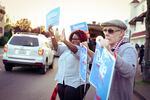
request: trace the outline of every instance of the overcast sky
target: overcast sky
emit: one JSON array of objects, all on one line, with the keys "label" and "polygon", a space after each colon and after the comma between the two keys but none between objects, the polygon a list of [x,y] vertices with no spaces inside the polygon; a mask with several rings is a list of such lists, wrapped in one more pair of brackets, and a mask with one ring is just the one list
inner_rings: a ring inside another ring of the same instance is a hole
[{"label": "overcast sky", "polygon": [[7,15],[11,18],[12,22],[14,22],[22,18],[28,18],[31,22],[33,27],[36,27],[41,25],[45,25],[46,21],[46,14],[51,10],[57,7],[60,7],[60,22],[59,27],[70,28],[69,26],[73,24],[85,21],[88,23],[91,23],[92,21],[96,21],[100,23],[108,20],[115,19],[119,19],[125,21],[123,20],[129,19],[130,15],[130,2],[133,0],[0,0],[2,5],[5,6],[6,11]]}]

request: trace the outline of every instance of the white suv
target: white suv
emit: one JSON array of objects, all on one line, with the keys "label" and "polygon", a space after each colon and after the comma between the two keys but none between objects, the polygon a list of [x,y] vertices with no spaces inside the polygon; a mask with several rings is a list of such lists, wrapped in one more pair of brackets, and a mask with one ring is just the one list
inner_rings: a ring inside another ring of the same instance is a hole
[{"label": "white suv", "polygon": [[39,68],[40,73],[45,74],[48,68],[52,68],[53,61],[54,57],[54,53],[52,49],[52,45],[50,40],[48,38],[41,34],[29,33],[20,33],[18,34],[14,34],[10,39],[6,45],[4,47],[3,61],[4,65],[6,71],[12,71],[13,67],[19,66],[23,67],[25,66],[30,67],[34,67]]}]

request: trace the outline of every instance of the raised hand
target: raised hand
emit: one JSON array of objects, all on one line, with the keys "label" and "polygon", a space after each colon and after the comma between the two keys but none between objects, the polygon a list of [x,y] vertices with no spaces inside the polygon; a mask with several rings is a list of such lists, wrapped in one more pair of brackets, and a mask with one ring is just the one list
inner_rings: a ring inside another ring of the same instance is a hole
[{"label": "raised hand", "polygon": [[89,48],[88,45],[88,43],[86,42],[82,42],[81,45],[83,45],[88,48]]},{"label": "raised hand", "polygon": [[101,47],[105,47],[106,49],[110,50],[109,40],[105,39],[101,36],[99,36],[96,38],[96,42],[100,44]]},{"label": "raised hand", "polygon": [[65,28],[64,30],[63,28],[62,33],[60,36],[60,39],[63,43],[66,39],[65,32]]},{"label": "raised hand", "polygon": [[51,25],[50,24],[48,28],[49,34],[49,36],[54,36],[54,30],[53,30]]},{"label": "raised hand", "polygon": [[97,36],[96,38],[96,42],[99,42],[103,39],[105,39],[101,36]]}]

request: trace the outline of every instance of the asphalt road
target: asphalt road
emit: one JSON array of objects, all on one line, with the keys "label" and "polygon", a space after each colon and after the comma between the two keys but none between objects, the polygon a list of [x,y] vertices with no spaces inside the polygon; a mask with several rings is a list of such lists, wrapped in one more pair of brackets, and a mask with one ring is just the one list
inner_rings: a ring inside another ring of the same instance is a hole
[{"label": "asphalt road", "polygon": [[1,58],[2,58],[0,55],[0,100],[50,100],[50,97],[52,93],[54,87],[56,83],[54,80],[55,74],[57,70],[56,63],[54,62],[57,62],[57,59],[54,60],[53,69],[49,70],[48,71],[45,75],[42,75],[38,73],[38,70],[27,68],[14,68],[12,72],[6,72],[4,69]]},{"label": "asphalt road", "polygon": [[[4,70],[4,66],[2,63],[2,55],[0,52],[0,100],[49,100],[55,85],[56,85],[56,81],[55,83],[54,79],[57,69],[57,58],[55,58],[53,65],[53,69],[48,70],[48,72],[44,75],[39,74],[37,70],[33,69],[25,68],[14,68],[12,72],[7,72]],[[94,100],[95,91],[94,87],[91,86],[85,98],[85,100]],[[133,100],[141,100],[135,95],[133,95]],[[57,95],[57,100],[59,100],[59,98]]]}]

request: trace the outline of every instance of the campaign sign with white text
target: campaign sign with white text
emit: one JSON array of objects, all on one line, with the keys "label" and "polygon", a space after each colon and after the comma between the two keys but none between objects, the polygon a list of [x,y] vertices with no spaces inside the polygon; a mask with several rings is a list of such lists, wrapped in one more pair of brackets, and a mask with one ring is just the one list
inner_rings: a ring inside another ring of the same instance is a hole
[{"label": "campaign sign with white text", "polygon": [[81,30],[85,32],[88,32],[88,27],[86,22],[80,22],[82,23],[78,23],[70,26],[71,28],[71,32],[73,32],[77,30]]},{"label": "campaign sign with white text", "polygon": [[100,96],[98,97],[102,100],[108,100],[110,90],[111,86],[112,79],[114,70],[115,62],[115,58],[110,54],[106,48],[99,47],[101,46],[97,43],[96,46],[96,48],[93,61],[92,66],[92,67],[89,79],[90,83],[96,88],[96,92],[97,96]]},{"label": "campaign sign with white text", "polygon": [[86,82],[86,78],[87,64],[87,48],[85,46],[81,45],[80,46],[80,67],[79,71],[81,78],[84,82]]},{"label": "campaign sign with white text", "polygon": [[49,24],[50,25],[55,26],[59,24],[60,11],[60,7],[58,7],[54,9],[49,12],[46,17],[46,28],[48,29]]}]

